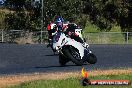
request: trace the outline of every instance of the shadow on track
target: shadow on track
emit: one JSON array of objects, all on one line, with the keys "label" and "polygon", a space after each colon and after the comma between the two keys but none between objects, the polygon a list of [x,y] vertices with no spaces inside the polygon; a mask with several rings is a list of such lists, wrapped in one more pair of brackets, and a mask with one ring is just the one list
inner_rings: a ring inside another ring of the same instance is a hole
[{"label": "shadow on track", "polygon": [[[63,66],[37,66],[34,68],[50,68],[63,67],[81,67],[83,66],[73,65],[67,65]],[[82,65],[86,65],[88,64],[84,64]]]},{"label": "shadow on track", "polygon": [[47,56],[60,56],[57,54],[51,54],[49,55],[44,55]]}]

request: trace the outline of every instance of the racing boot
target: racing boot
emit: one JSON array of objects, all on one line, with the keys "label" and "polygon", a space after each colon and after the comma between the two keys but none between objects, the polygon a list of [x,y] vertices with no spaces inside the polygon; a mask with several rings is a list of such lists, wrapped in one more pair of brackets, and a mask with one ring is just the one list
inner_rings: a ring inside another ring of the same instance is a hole
[{"label": "racing boot", "polygon": [[46,48],[51,47],[52,43],[52,39],[50,39],[47,41],[50,43],[46,46],[48,47]]}]

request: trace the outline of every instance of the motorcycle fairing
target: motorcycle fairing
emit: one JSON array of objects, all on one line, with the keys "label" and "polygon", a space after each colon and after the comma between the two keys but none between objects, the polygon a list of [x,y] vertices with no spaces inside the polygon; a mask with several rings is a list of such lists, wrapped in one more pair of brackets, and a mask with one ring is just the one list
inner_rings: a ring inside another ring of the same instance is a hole
[{"label": "motorcycle fairing", "polygon": [[[81,57],[81,59],[83,59],[84,53],[84,49],[85,49],[81,43],[76,41],[73,39],[66,37],[64,33],[58,33],[56,36],[58,37],[54,37],[54,41],[53,44],[54,42],[53,47],[54,49],[59,50],[61,48],[63,47],[61,46],[68,45],[73,46],[73,47],[78,49]],[[58,38],[59,36],[59,40],[55,38]],[[58,40],[58,41],[57,42],[57,40]]]}]

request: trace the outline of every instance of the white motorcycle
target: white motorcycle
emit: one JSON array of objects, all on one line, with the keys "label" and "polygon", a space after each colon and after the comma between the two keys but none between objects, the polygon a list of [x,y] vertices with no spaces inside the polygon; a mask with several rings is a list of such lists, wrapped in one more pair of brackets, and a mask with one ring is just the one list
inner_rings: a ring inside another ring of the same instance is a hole
[{"label": "white motorcycle", "polygon": [[71,37],[67,36],[62,32],[58,32],[58,34],[57,32],[53,39],[53,49],[54,49],[59,52],[59,62],[61,66],[64,66],[67,62],[71,61],[77,65],[83,65],[83,63],[87,62],[91,64],[95,64],[97,61],[97,59],[95,55],[88,49],[84,47],[84,45],[79,42],[75,41],[76,40],[69,38]]}]

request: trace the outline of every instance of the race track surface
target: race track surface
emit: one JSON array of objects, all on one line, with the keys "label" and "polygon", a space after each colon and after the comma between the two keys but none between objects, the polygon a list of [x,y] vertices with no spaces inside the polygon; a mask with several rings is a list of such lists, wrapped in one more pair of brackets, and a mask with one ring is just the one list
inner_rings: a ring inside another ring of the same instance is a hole
[{"label": "race track surface", "polygon": [[[68,64],[64,67],[60,67],[59,63],[58,62],[58,55],[54,56],[52,51],[50,48],[46,48],[46,45],[39,45],[41,44],[35,45],[26,45],[8,44],[0,44],[0,75],[5,74],[14,74],[23,73],[46,72],[50,72],[75,71],[80,71],[82,67],[81,66],[77,66],[71,62],[67,63]],[[83,65],[87,70],[91,70],[95,68],[100,69],[104,69],[123,68],[127,68],[132,67],[132,45],[90,45],[90,47],[93,52],[97,57],[98,58],[98,62],[94,65]]]}]

